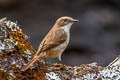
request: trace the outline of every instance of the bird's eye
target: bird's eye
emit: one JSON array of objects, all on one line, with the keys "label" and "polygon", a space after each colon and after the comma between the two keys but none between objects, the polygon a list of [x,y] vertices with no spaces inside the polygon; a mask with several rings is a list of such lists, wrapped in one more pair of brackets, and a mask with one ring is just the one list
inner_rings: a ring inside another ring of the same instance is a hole
[{"label": "bird's eye", "polygon": [[66,20],[68,19],[64,19],[64,22],[68,21]]}]

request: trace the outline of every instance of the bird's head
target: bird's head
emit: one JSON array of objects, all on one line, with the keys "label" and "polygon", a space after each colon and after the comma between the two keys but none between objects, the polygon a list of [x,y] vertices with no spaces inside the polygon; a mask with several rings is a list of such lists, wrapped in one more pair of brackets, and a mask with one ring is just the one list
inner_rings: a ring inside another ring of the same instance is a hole
[{"label": "bird's head", "polygon": [[79,20],[71,18],[72,17],[63,16],[65,17],[60,17],[56,22],[57,25],[59,25],[59,27],[63,27],[68,25],[71,26],[74,22],[78,22]]}]

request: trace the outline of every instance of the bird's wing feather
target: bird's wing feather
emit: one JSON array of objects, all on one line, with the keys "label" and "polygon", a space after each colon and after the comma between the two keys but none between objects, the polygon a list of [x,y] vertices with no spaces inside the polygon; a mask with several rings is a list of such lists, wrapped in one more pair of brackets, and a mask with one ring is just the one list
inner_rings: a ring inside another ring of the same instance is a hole
[{"label": "bird's wing feather", "polygon": [[45,51],[46,51],[53,48],[58,46],[67,40],[66,39],[67,36],[64,30],[57,30],[55,31],[50,31],[49,33],[45,38],[40,45],[38,49],[37,55],[41,54],[39,53]]}]

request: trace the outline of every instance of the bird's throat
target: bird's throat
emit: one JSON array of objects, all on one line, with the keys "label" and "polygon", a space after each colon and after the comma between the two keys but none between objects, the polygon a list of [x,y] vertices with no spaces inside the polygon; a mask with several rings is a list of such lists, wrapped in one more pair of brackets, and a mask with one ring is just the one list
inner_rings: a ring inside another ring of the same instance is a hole
[{"label": "bird's throat", "polygon": [[66,25],[61,27],[61,29],[66,30],[64,31],[69,32],[72,25],[72,23],[70,23]]}]

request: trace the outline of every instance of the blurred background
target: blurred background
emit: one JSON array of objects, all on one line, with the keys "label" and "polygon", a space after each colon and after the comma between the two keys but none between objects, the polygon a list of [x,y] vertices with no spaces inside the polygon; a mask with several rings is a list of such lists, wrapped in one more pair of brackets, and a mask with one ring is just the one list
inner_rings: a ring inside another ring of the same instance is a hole
[{"label": "blurred background", "polygon": [[70,43],[68,47],[62,56],[62,61],[60,62],[55,59],[47,59],[47,61],[52,62],[62,63],[72,65],[77,65],[90,63],[94,62],[98,62],[99,65],[106,66],[120,54],[120,0],[0,0],[0,18],[6,17],[11,20],[15,22],[17,21],[20,26],[21,24],[20,28],[22,28],[23,32],[29,36],[30,36],[30,42],[36,50],[39,45],[39,44],[44,37],[54,24],[57,18],[61,17],[62,16],[70,16],[76,19],[79,19],[80,21],[72,26]]}]

